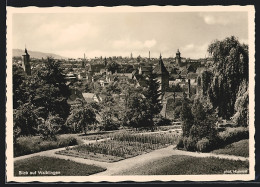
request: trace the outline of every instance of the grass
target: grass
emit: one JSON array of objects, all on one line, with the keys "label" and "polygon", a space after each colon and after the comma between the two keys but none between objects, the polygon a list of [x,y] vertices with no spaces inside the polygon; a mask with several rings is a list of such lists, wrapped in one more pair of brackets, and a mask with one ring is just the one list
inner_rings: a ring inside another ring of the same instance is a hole
[{"label": "grass", "polygon": [[150,152],[157,149],[163,148],[172,144],[176,143],[179,137],[178,133],[165,133],[143,134],[134,134],[122,133],[118,133],[110,136],[110,140],[107,140],[94,143],[76,146],[72,148],[67,148],[64,150],[56,152],[58,154],[84,158],[92,159],[100,161],[109,162],[115,162],[120,160],[129,158],[146,153]]},{"label": "grass", "polygon": [[132,169],[115,174],[118,175],[189,175],[212,174],[223,174],[227,171],[235,171],[233,170],[243,171],[247,170],[248,172],[249,165],[248,161],[236,161],[224,159],[215,158],[211,157],[204,158],[188,156],[180,155],[175,155],[173,156],[167,157],[156,161],[150,162],[141,166],[136,167]]},{"label": "grass", "polygon": [[228,145],[223,148],[212,151],[212,153],[219,154],[224,154],[240,156],[245,157],[249,157],[249,140],[247,139],[243,140],[242,140]]},{"label": "grass", "polygon": [[[55,158],[46,157],[42,156],[36,156],[27,159],[19,160],[14,162],[14,176],[85,176],[101,172],[106,170],[106,169],[92,165],[88,165],[79,163],[73,161]],[[20,175],[19,173],[20,170]]]},{"label": "grass", "polygon": [[34,136],[20,137],[17,139],[17,143],[18,144],[14,145],[14,157],[30,154],[47,150],[63,147],[81,144],[82,142],[80,139],[73,135],[58,135],[56,141],[47,140],[43,140],[39,137],[41,136]]}]

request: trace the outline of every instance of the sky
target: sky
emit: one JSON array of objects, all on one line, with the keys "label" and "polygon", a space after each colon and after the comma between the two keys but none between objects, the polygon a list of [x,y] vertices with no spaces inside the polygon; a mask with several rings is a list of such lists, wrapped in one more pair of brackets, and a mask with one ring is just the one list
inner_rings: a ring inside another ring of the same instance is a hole
[{"label": "sky", "polygon": [[134,12],[136,13],[129,12],[125,13],[119,12],[107,12],[101,13],[90,13],[17,13],[13,15],[12,30],[12,41],[13,49],[22,49],[26,46],[28,50],[45,52],[58,54],[64,57],[79,58],[83,58],[85,52],[86,58],[117,56],[129,57],[132,52],[134,58],[140,55],[147,58],[150,50],[151,58],[158,58],[160,53],[165,57],[175,57],[175,52],[179,49],[182,57],[191,58],[203,58],[208,55],[207,50],[208,45],[216,39],[221,40],[232,35],[236,36],[241,43],[248,43],[248,17],[247,12]]}]

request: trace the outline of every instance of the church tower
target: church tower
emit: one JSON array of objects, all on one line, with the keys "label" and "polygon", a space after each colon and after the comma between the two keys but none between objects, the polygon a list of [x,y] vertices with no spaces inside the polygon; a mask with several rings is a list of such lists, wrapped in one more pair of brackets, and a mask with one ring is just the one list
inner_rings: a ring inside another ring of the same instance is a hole
[{"label": "church tower", "polygon": [[22,66],[24,70],[27,75],[31,75],[31,70],[30,59],[30,55],[28,53],[26,47],[25,49],[25,53],[21,56],[23,56],[23,59]]},{"label": "church tower", "polygon": [[179,52],[179,48],[176,53],[176,58],[175,56],[176,65],[177,63],[180,67],[181,65],[181,53]]},{"label": "church tower", "polygon": [[157,79],[160,84],[160,89],[164,94],[169,86],[169,73],[166,68],[163,62],[161,54],[160,53],[160,57],[158,63],[155,67],[153,71],[153,73],[157,75]]},{"label": "church tower", "polygon": [[85,68],[86,66],[86,61],[85,54],[84,52],[84,57],[82,61],[82,68]]}]

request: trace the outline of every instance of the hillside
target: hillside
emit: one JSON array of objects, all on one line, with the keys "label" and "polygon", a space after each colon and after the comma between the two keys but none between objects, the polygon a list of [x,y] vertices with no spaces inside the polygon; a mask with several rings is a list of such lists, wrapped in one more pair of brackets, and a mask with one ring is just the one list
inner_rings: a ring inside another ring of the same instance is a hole
[{"label": "hillside", "polygon": [[[50,56],[56,59],[66,59],[66,57],[62,57],[62,56],[51,53],[47,53],[35,51],[32,51],[28,50],[28,52],[31,58],[36,58],[40,59],[43,58],[50,57]],[[18,56],[22,56],[24,54],[24,50],[20,49],[13,49],[13,57]]]}]

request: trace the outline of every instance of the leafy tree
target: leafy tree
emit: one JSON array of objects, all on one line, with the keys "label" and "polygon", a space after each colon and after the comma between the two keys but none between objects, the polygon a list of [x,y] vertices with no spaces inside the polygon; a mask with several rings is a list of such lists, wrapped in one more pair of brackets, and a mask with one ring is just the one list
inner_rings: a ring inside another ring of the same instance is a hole
[{"label": "leafy tree", "polygon": [[64,120],[57,115],[51,115],[51,113],[45,121],[42,117],[41,122],[41,123],[38,128],[39,130],[39,134],[40,134],[42,139],[45,140],[57,140],[57,139],[56,135],[61,131]]},{"label": "leafy tree", "polygon": [[113,61],[114,62],[108,63],[107,67],[108,71],[111,71],[112,73],[112,74],[119,70],[119,64],[117,64],[117,63]]},{"label": "leafy tree", "polygon": [[58,114],[61,118],[66,119],[69,114],[70,108],[69,104],[67,102],[67,98],[69,97],[70,93],[68,86],[66,86],[66,81],[61,69],[60,68],[60,64],[49,57],[45,62],[35,69],[33,74],[30,79],[30,87],[29,85],[30,93],[30,102],[38,108],[41,108],[41,113],[39,117],[44,117],[42,118],[47,119],[49,112],[53,115]]},{"label": "leafy tree", "polygon": [[127,108],[125,112],[125,115],[126,123],[128,126],[136,128],[136,129],[140,127],[145,127],[149,124],[147,120],[147,102],[145,98],[139,93],[134,93],[130,95],[127,101]]},{"label": "leafy tree", "polygon": [[84,102],[85,101],[80,100],[78,101],[81,101],[81,104],[73,109],[72,110],[68,118],[67,117],[66,125],[71,126],[72,126],[73,130],[73,132],[78,132],[82,129],[86,135],[88,125],[89,126],[97,122],[95,109],[92,106],[92,104]]},{"label": "leafy tree", "polygon": [[37,114],[36,109],[31,103],[26,103],[22,105],[21,105],[16,109],[12,110],[14,111],[14,130],[17,131],[17,135],[24,135],[26,136],[31,135],[35,135],[37,132],[37,128],[39,123]]},{"label": "leafy tree", "polygon": [[105,88],[104,93],[115,94],[120,94],[121,92],[121,90],[118,83],[116,82],[110,82]]},{"label": "leafy tree", "polygon": [[235,113],[233,117],[232,117],[235,123],[240,125],[247,126],[247,125],[249,121],[248,105],[249,105],[248,87],[248,86],[246,81],[243,81],[240,86],[237,94],[237,98],[235,104]]},{"label": "leafy tree", "polygon": [[102,121],[102,125],[103,130],[114,130],[118,128],[118,120],[119,116],[117,103],[113,97],[111,96],[113,95],[108,94],[101,103],[101,110],[100,114]]},{"label": "leafy tree", "polygon": [[235,105],[237,98],[237,94],[239,90],[241,84],[244,80],[248,84],[248,46],[243,44],[242,46],[239,42],[238,39],[233,36],[227,38],[222,41],[215,41],[208,46],[208,51],[212,56],[214,61],[213,74],[214,75],[210,82],[211,86],[208,90],[208,95],[214,107],[214,108],[218,108],[218,115],[223,118],[227,119],[234,115],[235,111]]},{"label": "leafy tree", "polygon": [[26,87],[26,76],[23,69],[19,65],[15,64],[13,64],[13,107],[14,109],[18,108],[21,104],[25,103],[28,98]]}]

